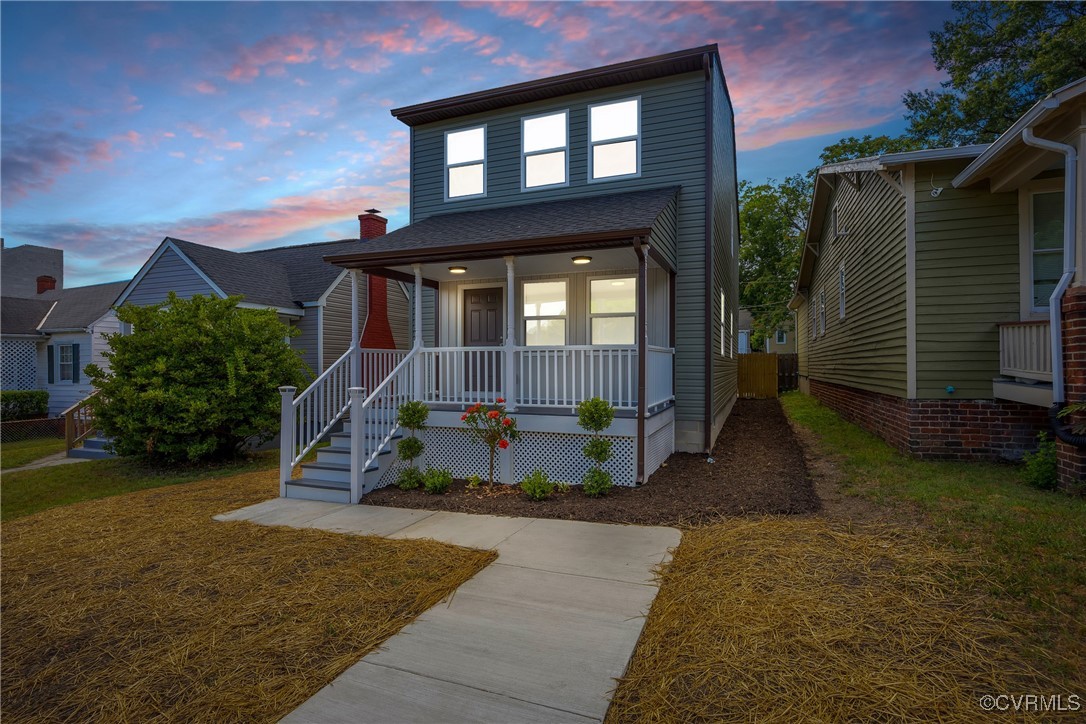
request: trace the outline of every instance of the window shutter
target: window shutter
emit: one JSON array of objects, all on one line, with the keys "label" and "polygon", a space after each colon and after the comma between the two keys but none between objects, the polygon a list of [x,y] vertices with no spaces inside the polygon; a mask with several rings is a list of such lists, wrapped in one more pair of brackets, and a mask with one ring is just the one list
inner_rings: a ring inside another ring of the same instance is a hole
[{"label": "window shutter", "polygon": [[55,345],[47,345],[47,380],[49,384],[53,384],[55,381]]},{"label": "window shutter", "polygon": [[76,343],[72,345],[72,362],[73,364],[72,379],[73,384],[78,384],[80,381],[80,345]]}]

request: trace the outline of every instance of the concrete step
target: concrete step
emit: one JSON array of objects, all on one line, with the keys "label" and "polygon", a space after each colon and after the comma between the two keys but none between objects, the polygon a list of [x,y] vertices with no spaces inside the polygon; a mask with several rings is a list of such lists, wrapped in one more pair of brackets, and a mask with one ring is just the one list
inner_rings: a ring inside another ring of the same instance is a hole
[{"label": "concrete step", "polygon": [[74,448],[68,452],[68,457],[72,458],[93,459],[106,459],[115,457],[114,454],[103,449],[93,448]]}]

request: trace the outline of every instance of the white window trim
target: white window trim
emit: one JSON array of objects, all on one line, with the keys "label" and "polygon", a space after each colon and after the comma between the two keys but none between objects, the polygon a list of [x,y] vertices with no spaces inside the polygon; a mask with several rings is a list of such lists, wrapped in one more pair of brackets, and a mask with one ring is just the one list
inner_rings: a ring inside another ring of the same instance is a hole
[{"label": "white window trim", "polygon": [[1020,315],[1022,321],[1049,319],[1049,307],[1034,307],[1033,302],[1033,284],[1032,211],[1033,207],[1032,198],[1034,194],[1064,191],[1064,181],[1062,177],[1032,181],[1019,189],[1019,236],[1020,258]]},{"label": "white window trim", "polygon": [[[57,368],[56,371],[56,377],[57,383],[64,384],[74,384],[74,375],[75,368],[74,353],[74,343],[68,343],[66,344],[57,344],[56,361]],[[63,378],[63,351],[66,347],[68,351],[70,360],[68,364],[73,369],[68,379]]]},{"label": "white window trim", "polygon": [[[588,119],[587,151],[588,161],[587,183],[603,183],[615,180],[641,177],[642,171],[642,114],[643,108],[641,95],[637,95],[588,105],[587,109]],[[611,105],[630,101],[637,100],[637,130],[635,135],[608,139],[604,141],[592,142],[592,109],[596,107]],[[596,146],[609,145],[634,140],[636,144],[636,172],[628,174],[594,178],[593,159],[593,150]]]},{"label": "white window trim", "polygon": [[[447,130],[443,134],[443,160],[444,202],[456,202],[468,199],[486,198],[488,189],[487,157],[488,133],[487,124],[482,124]],[[479,160],[468,161],[452,164],[448,164],[448,135],[478,129],[483,129],[483,155],[482,160],[483,192],[476,194],[464,195],[450,198],[449,191],[449,183],[450,169],[480,164]]]},{"label": "white window trim", "polygon": [[726,305],[726,301],[724,293],[722,289],[719,293],[719,311],[720,317],[718,326],[720,335],[719,355],[727,358],[726,337],[726,326],[727,322]]},{"label": "white window trim", "polygon": [[783,330],[777,330],[775,336],[775,343],[778,345],[787,345],[787,333]]},{"label": "white window trim", "polygon": [[[570,176],[570,143],[569,108],[559,111],[553,111],[522,117],[521,122],[521,134],[520,138],[521,146],[521,192],[528,192],[569,186]],[[534,119],[547,117],[556,115],[565,115],[565,145],[525,152],[524,148],[526,122]],[[556,152],[557,151],[565,151],[565,175],[564,182],[530,187],[526,185],[527,162],[528,157]]]},{"label": "white window trim", "polygon": [[[565,321],[565,330],[563,346],[569,346],[570,330],[569,278],[540,278],[522,280],[520,286],[520,331],[523,346],[528,346],[527,331],[527,322],[531,320],[545,320],[560,319]],[[559,282],[563,283],[566,313],[562,315],[524,315],[525,295],[524,287],[528,284],[549,283]]]},{"label": "white window trim", "polygon": [[[585,283],[585,312],[586,316],[585,339],[590,346],[612,346],[595,343],[592,338],[592,319],[609,317],[613,318],[634,317],[634,341],[629,346],[633,347],[637,346],[638,340],[639,319],[637,309],[637,299],[638,295],[637,286],[638,279],[636,273],[625,273],[601,274],[587,276]],[[592,313],[592,294],[591,289],[592,281],[603,279],[633,279],[635,292],[635,308],[633,313]]]},{"label": "white window trim", "polygon": [[818,300],[818,315],[819,335],[825,335],[827,326],[825,295],[824,289],[819,291]]},{"label": "white window trim", "polygon": [[847,300],[846,296],[847,286],[847,280],[844,262],[840,262],[838,278],[839,304],[839,319],[846,319],[846,308]]},{"label": "white window trim", "polygon": [[839,203],[834,203],[831,211],[832,235],[834,240],[845,237],[849,234],[848,230],[841,227],[840,218],[840,207]]}]

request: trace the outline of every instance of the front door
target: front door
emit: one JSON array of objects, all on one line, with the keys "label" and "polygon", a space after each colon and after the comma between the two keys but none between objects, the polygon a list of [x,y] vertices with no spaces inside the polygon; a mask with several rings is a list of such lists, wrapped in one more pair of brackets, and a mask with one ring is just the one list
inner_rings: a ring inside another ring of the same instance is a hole
[{"label": "front door", "polygon": [[464,290],[463,346],[469,348],[464,354],[465,390],[482,393],[498,393],[501,389],[501,352],[482,350],[472,351],[470,347],[500,347],[504,344],[503,325],[503,288],[497,287]]}]

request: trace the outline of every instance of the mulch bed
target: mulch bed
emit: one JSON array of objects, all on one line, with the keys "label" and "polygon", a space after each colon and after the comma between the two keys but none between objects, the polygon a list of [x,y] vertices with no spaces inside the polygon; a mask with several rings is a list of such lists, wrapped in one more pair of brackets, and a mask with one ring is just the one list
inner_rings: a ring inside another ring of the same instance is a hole
[{"label": "mulch bed", "polygon": [[517,487],[497,485],[492,492],[484,488],[469,491],[463,481],[456,481],[446,495],[431,496],[421,490],[403,491],[391,486],[372,492],[363,499],[364,504],[485,514],[650,525],[699,525],[726,516],[749,514],[803,514],[819,510],[819,501],[806,468],[802,450],[777,400],[738,400],[713,450],[714,463],[709,464],[705,455],[677,453],[640,488],[616,487],[605,498],[593,499],[584,496],[578,485],[545,501],[530,501]]}]

